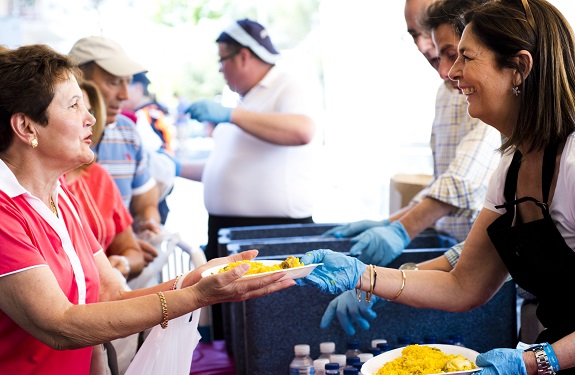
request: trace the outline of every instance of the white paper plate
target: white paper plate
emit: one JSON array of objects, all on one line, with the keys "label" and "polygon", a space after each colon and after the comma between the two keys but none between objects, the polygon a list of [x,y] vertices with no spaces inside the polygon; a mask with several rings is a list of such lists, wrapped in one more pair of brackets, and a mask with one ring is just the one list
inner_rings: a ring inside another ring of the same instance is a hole
[{"label": "white paper plate", "polygon": [[[255,278],[269,275],[275,273],[281,272],[285,272],[287,274],[280,280],[289,279],[298,279],[306,276],[310,274],[317,266],[323,264],[321,263],[317,264],[312,264],[299,267],[292,268],[272,271],[249,275],[245,275],[242,279],[251,278]],[[217,274],[221,268],[227,267],[227,264],[223,264],[209,269],[202,272],[201,276],[204,277],[212,275]],[[282,263],[282,260],[253,260],[262,263],[266,266],[271,266]]]},{"label": "white paper plate", "polygon": [[[384,364],[397,358],[401,357],[401,353],[404,347],[401,347],[381,354],[370,359],[361,367],[361,375],[375,375]],[[429,344],[428,346],[434,347],[439,349],[446,354],[460,354],[475,364],[476,358],[479,353],[471,349],[462,346],[441,344]],[[440,373],[441,375],[448,374],[453,375],[474,373],[479,371],[483,368],[479,367],[478,368],[456,372]],[[437,373],[432,375],[438,375]]]}]

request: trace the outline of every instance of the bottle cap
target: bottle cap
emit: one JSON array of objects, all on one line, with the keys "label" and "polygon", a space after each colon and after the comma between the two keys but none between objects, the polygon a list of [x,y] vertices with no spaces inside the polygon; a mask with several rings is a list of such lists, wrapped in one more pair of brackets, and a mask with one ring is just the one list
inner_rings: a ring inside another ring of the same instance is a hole
[{"label": "bottle cap", "polygon": [[339,370],[340,365],[337,363],[330,362],[330,363],[325,364],[325,370]]},{"label": "bottle cap", "polygon": [[359,357],[347,357],[346,360],[346,364],[347,366],[351,366],[355,363],[361,362]]},{"label": "bottle cap", "polygon": [[346,375],[358,375],[358,369],[354,367],[345,367],[343,370],[343,374]]},{"label": "bottle cap", "polygon": [[326,364],[330,363],[328,362],[330,361],[326,358],[322,358],[320,359],[315,359],[313,362],[314,369],[317,371],[317,370],[321,370],[325,369]]},{"label": "bottle cap", "polygon": [[320,353],[334,353],[335,351],[335,343],[333,342],[321,342],[320,345]]},{"label": "bottle cap", "polygon": [[373,339],[371,342],[371,346],[372,348],[376,348],[377,346],[377,344],[382,343],[387,343],[387,340],[385,339]]},{"label": "bottle cap", "polygon": [[300,356],[305,355],[309,355],[310,351],[310,346],[307,344],[299,344],[294,346],[294,351],[295,355]]},{"label": "bottle cap", "polygon": [[379,343],[378,345],[377,343],[377,348],[381,350],[382,353],[390,350],[391,349],[391,345],[388,343]]},{"label": "bottle cap", "polygon": [[358,355],[360,362],[366,362],[370,359],[374,357],[375,356],[371,353],[362,353]]},{"label": "bottle cap", "polygon": [[347,345],[347,349],[352,349],[354,350],[359,349],[360,346],[359,341],[348,341]]},{"label": "bottle cap", "polygon": [[379,348],[373,348],[369,351],[371,352],[373,356],[376,356],[382,353],[382,350]]},{"label": "bottle cap", "polygon": [[345,366],[346,362],[346,358],[347,358],[345,354],[331,354],[329,360],[330,358],[330,362],[339,364],[341,366]]}]

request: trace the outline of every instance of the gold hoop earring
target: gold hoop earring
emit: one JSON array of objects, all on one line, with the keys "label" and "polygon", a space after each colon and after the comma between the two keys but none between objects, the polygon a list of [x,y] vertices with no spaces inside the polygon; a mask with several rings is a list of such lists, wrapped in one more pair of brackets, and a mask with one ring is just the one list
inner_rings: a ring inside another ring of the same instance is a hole
[{"label": "gold hoop earring", "polygon": [[30,143],[32,147],[32,148],[36,148],[38,146],[38,142],[37,138],[33,138],[30,142]]}]

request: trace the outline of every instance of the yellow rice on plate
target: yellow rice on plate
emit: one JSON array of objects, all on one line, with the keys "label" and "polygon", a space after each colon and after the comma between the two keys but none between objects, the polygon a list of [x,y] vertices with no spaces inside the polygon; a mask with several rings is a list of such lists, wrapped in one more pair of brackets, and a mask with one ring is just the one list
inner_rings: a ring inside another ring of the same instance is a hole
[{"label": "yellow rice on plate", "polygon": [[279,270],[298,267],[304,266],[297,257],[290,256],[280,263],[275,264],[270,266],[269,265],[265,265],[261,262],[244,260],[230,263],[226,266],[220,269],[219,273],[227,271],[241,264],[248,263],[250,266],[249,270],[247,271],[245,275],[250,275]]},{"label": "yellow rice on plate", "polygon": [[446,354],[439,349],[431,346],[422,346],[415,344],[404,347],[402,351],[402,355],[395,359],[384,364],[378,371],[376,375],[416,375],[445,373],[468,370],[476,368],[475,364],[462,355]]}]

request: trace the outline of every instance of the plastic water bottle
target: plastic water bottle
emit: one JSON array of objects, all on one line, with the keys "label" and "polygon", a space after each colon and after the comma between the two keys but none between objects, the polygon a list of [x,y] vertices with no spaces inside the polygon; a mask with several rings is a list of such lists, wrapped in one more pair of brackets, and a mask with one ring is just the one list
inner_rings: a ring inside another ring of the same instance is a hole
[{"label": "plastic water bottle", "polygon": [[339,366],[339,373],[342,374],[343,372],[343,368],[345,367],[346,363],[346,359],[347,359],[345,354],[332,354],[330,357],[330,362],[333,363],[337,363]]},{"label": "plastic water bottle", "polygon": [[325,369],[325,365],[329,363],[329,359],[325,358],[319,358],[313,361],[313,365],[315,370],[315,375],[324,375],[326,374]]},{"label": "plastic water bottle", "polygon": [[335,343],[333,342],[321,342],[320,345],[320,354],[318,358],[318,359],[322,358],[329,359],[330,355],[335,354]]},{"label": "plastic water bottle", "polygon": [[374,357],[381,354],[382,352],[383,351],[379,348],[372,348],[370,351],[371,353]]},{"label": "plastic water bottle", "polygon": [[451,335],[450,337],[453,341],[453,345],[455,345],[465,347],[465,346],[462,335]]},{"label": "plastic water bottle", "polygon": [[346,366],[349,367],[353,367],[354,364],[360,362],[360,358],[358,357],[347,357],[346,360]]},{"label": "plastic water bottle", "polygon": [[306,344],[299,344],[294,346],[294,352],[295,356],[290,365],[290,375],[315,375],[315,370],[313,365],[313,361],[310,355],[310,346]]},{"label": "plastic water bottle", "polygon": [[381,343],[377,344],[377,348],[381,351],[381,353],[387,352],[387,351],[391,350],[391,345],[389,343],[385,342],[386,343]]},{"label": "plastic water bottle", "polygon": [[340,367],[339,363],[327,363],[325,366],[325,375],[340,375]]},{"label": "plastic water bottle", "polygon": [[359,341],[349,341],[347,344],[347,349],[345,354],[347,358],[352,357],[358,357],[358,355],[362,353],[360,349],[359,348],[360,346]]}]

